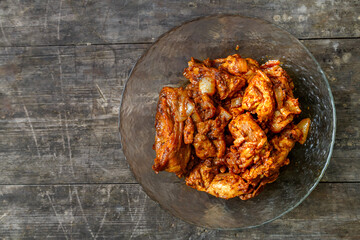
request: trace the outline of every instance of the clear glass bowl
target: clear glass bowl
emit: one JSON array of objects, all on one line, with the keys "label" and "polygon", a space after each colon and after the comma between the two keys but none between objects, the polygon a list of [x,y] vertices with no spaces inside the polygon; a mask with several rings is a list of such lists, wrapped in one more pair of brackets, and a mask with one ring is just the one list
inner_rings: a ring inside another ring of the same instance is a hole
[{"label": "clear glass bowl", "polygon": [[[139,60],[133,69],[124,89],[121,105],[119,125],[123,150],[127,160],[137,180],[149,196],[172,214],[187,222],[208,228],[227,229],[235,229],[253,227],[269,222],[288,212],[298,205],[306,198],[319,182],[330,160],[335,136],[335,126],[336,118],[333,97],[326,78],[318,63],[306,48],[294,37],[287,32],[263,20],[233,15],[222,15],[202,18],[186,23],[170,31],[159,38]],[[225,57],[238,52],[243,57],[251,57],[262,63],[269,59],[278,59],[294,81],[295,87],[294,95],[300,100],[302,111],[300,118],[311,117],[312,123],[307,142],[303,145],[297,144],[289,156],[291,163],[287,166],[282,168],[280,176],[274,183],[266,185],[265,190],[253,199],[243,201],[238,198],[227,200],[217,198],[186,186],[183,180],[170,173],[164,172],[157,174],[151,169],[155,155],[153,147],[155,133],[154,124],[158,94],[163,86],[182,86],[187,82],[182,73],[191,57],[200,59]],[[238,44],[239,50],[235,49]]]}]

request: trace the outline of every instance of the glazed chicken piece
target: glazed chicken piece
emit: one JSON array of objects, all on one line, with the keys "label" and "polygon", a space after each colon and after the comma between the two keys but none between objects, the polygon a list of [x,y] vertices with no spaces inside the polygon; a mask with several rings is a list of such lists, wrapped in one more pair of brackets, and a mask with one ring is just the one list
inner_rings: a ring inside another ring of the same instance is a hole
[{"label": "glazed chicken piece", "polygon": [[279,85],[281,84],[282,89],[289,92],[287,93],[290,94],[290,97],[293,97],[291,89],[292,90],[294,88],[294,84],[293,84],[292,80],[287,73],[280,65],[280,61],[278,60],[270,60],[265,63],[260,66],[260,67],[264,72],[272,81],[275,80],[274,85]]},{"label": "glazed chicken piece", "polygon": [[218,172],[217,168],[213,167],[209,167],[203,162],[204,163],[200,163],[194,167],[186,178],[185,180],[187,185],[200,191],[206,191],[206,190],[210,185],[215,176],[219,173]]},{"label": "glazed chicken piece", "polygon": [[[191,84],[187,86],[188,96],[193,98],[195,103],[195,109],[193,110],[191,118],[186,121],[185,132],[185,143],[193,143],[196,155],[202,160],[212,157],[220,157],[224,155],[226,149],[226,145],[224,135],[223,136],[224,129],[232,117],[226,110],[219,106],[216,108],[213,99],[206,93],[202,93],[200,87],[197,85]],[[197,132],[194,137],[195,128]]]},{"label": "glazed chicken piece", "polygon": [[249,111],[254,114],[257,114],[258,120],[261,122],[265,122],[269,120],[272,116],[275,110],[274,93],[272,87],[272,83],[268,77],[261,70],[257,70],[256,74],[249,80],[249,86],[245,89],[245,93],[242,102],[242,109]]},{"label": "glazed chicken piece", "polygon": [[271,60],[260,66],[262,70],[268,77],[272,81],[276,100],[279,109],[283,106],[283,102],[286,98],[287,96],[293,98],[293,94],[292,90],[294,87],[293,82],[284,69],[279,66],[280,62],[277,60]]},{"label": "glazed chicken piece", "polygon": [[270,130],[274,133],[278,133],[282,131],[288,124],[292,122],[295,116],[296,115],[301,113],[301,110],[299,106],[298,100],[293,98],[288,97],[285,102],[283,106],[281,108],[276,110],[272,119],[270,122]]},{"label": "glazed chicken piece", "polygon": [[195,104],[196,108],[199,113],[201,117],[201,119],[205,120],[210,119],[214,117],[216,113],[216,107],[213,105],[215,105],[211,98],[206,94],[203,94],[198,97],[194,99]]},{"label": "glazed chicken piece", "polygon": [[215,157],[216,157],[217,153],[217,150],[215,146],[211,140],[205,135],[200,133],[197,133],[194,139],[194,146],[197,157],[204,160],[208,158]]},{"label": "glazed chicken piece", "polygon": [[[283,166],[289,164],[288,154],[297,142],[304,144],[310,127],[310,119],[304,119],[296,126],[292,123],[295,116],[301,113],[298,100],[294,98],[292,90],[294,86],[291,79],[283,68],[279,66],[280,62],[276,60],[271,60],[260,66],[254,59],[242,58],[237,54],[230,56],[213,60],[207,59],[202,62],[192,58],[183,74],[190,82],[185,89],[179,88],[164,87],[160,93],[156,117],[156,134],[154,148],[156,152],[153,168],[155,172],[163,171],[174,172],[179,177],[185,176],[186,184],[196,189],[224,199],[239,197],[244,200],[254,197],[261,192],[265,185],[276,180],[279,175],[279,169]],[[272,139],[268,141],[267,134],[270,130]]]},{"label": "glazed chicken piece", "polygon": [[188,67],[184,69],[183,75],[188,79],[190,80],[191,84],[196,85],[198,85],[199,81],[203,78],[205,77],[213,79],[215,79],[215,74],[218,73],[218,70],[214,68],[207,66],[202,62],[193,58],[191,58],[191,59],[188,63]]},{"label": "glazed chicken piece", "polygon": [[256,75],[257,70],[261,69],[260,68],[259,63],[255,60],[250,58],[246,58],[248,69],[248,70],[245,74],[244,76],[247,81],[249,82],[250,79],[255,75]]},{"label": "glazed chicken piece", "polygon": [[194,137],[195,128],[195,124],[193,122],[192,118],[189,116],[185,122],[184,133],[184,142],[185,144],[189,144],[193,143]]},{"label": "glazed chicken piece", "polygon": [[211,97],[207,94],[202,94],[199,88],[199,85],[189,84],[186,88],[189,97],[194,100],[194,106],[193,113],[197,116],[193,116],[194,123],[198,122],[202,122],[203,121],[214,117],[216,113],[216,108],[214,102]]},{"label": "glazed chicken piece", "polygon": [[237,197],[246,193],[248,189],[249,185],[238,175],[230,173],[219,173],[221,174],[217,174],[210,184],[211,185],[207,188],[206,192],[217,197],[225,199],[229,199],[232,198]]},{"label": "glazed chicken piece", "polygon": [[244,92],[243,91],[239,91],[231,98],[227,98],[227,99],[222,101],[221,105],[234,117],[243,113],[244,113],[244,109],[242,108],[242,104]]},{"label": "glazed chicken piece", "polygon": [[213,120],[211,119],[207,121],[202,122],[198,124],[197,123],[198,132],[200,132],[203,134],[208,134],[208,136],[212,139],[214,139],[218,137],[222,134],[224,133],[225,128],[229,122],[232,118],[232,115],[226,110],[220,106],[219,105],[217,110],[218,114],[217,117]]},{"label": "glazed chicken piece", "polygon": [[228,173],[218,173],[218,170],[214,167],[208,167],[205,163],[201,163],[196,166],[190,173],[186,179],[186,183],[187,185],[200,191],[204,191],[214,196],[222,198],[227,199],[239,196],[246,193],[249,185],[239,176],[234,174]]},{"label": "glazed chicken piece", "polygon": [[225,128],[232,117],[230,113],[229,113],[223,108],[219,106],[217,111],[219,115],[215,119],[211,119],[206,121],[197,123],[197,128],[196,126],[198,132],[195,138],[194,142],[194,146],[197,156],[201,159],[206,159],[210,157],[221,157],[225,154],[226,146],[225,140],[224,133]]},{"label": "glazed chicken piece", "polygon": [[242,92],[238,92],[237,95],[233,96],[235,97],[231,99],[230,110],[231,114],[234,116],[236,116],[243,113],[244,111],[242,107],[243,95],[245,94]]},{"label": "glazed chicken piece", "polygon": [[246,79],[242,77],[239,76],[235,76],[231,75],[226,72],[220,72],[220,76],[216,78],[217,90],[219,94],[221,100],[225,99],[229,97],[231,97],[230,98],[244,87],[246,83]]},{"label": "glazed chicken piece", "polygon": [[247,80],[251,78],[256,72],[259,69],[259,65],[257,61],[253,59],[249,58],[243,59],[240,55],[236,54],[232,55],[231,55],[226,58],[214,59],[216,60],[210,61],[208,60],[213,67],[217,67],[230,73],[233,75],[241,76],[243,77]]},{"label": "glazed chicken piece", "polygon": [[[212,86],[215,82],[217,92],[222,100],[223,99],[230,97],[242,88],[247,83],[244,77],[234,76],[224,71],[211,67],[207,66],[203,63],[193,58],[188,63],[188,68],[185,69],[183,74],[186,78],[190,80],[191,83],[195,85],[199,84],[201,86],[208,86],[206,85]],[[214,91],[210,91],[211,94]]]},{"label": "glazed chicken piece", "polygon": [[243,172],[245,168],[252,164],[260,159],[260,155],[265,155],[267,151],[268,146],[267,137],[265,133],[261,128],[255,121],[249,113],[240,114],[229,123],[229,130],[233,138],[235,139],[229,151],[226,156],[226,160],[229,171],[236,173]]},{"label": "glazed chicken piece", "polygon": [[220,65],[220,69],[224,69],[230,73],[234,75],[242,75],[248,71],[248,68],[246,59],[240,57],[240,55],[236,54],[232,55],[230,55],[225,59],[224,59],[222,64]]},{"label": "glazed chicken piece", "polygon": [[239,199],[246,200],[252,198],[256,196],[263,190],[265,185],[273,182],[278,178],[279,174],[277,173],[267,178],[267,177],[264,178],[260,180],[260,182],[254,186],[250,185],[249,188],[248,192],[238,197],[241,198]]},{"label": "glazed chicken piece", "polygon": [[249,192],[239,197],[244,200],[254,197],[260,193],[264,187],[265,184],[270,183],[275,181],[279,175],[280,168],[285,165],[289,164],[289,160],[287,157],[289,153],[294,146],[297,141],[302,144],[305,142],[309,130],[310,124],[310,119],[307,118],[302,120],[298,125],[289,127],[282,132],[279,136],[275,136],[270,142],[272,149],[270,156],[262,159],[262,161],[254,165],[248,170],[241,175],[243,179],[247,181],[251,185]]},{"label": "glazed chicken piece", "polygon": [[235,140],[234,142],[234,146],[244,149],[251,149],[251,151],[259,150],[263,147],[267,140],[266,134],[254,120],[252,116],[248,112],[243,114],[239,115],[229,123],[229,128],[230,132]]},{"label": "glazed chicken piece", "polygon": [[293,121],[295,115],[300,114],[301,110],[299,106],[298,100],[294,98],[292,90],[294,86],[291,79],[288,75],[284,69],[279,66],[280,62],[276,60],[271,60],[260,66],[263,70],[269,77],[272,82],[277,106],[275,111],[274,116],[270,123],[270,130],[275,133],[281,132],[289,123]]},{"label": "glazed chicken piece", "polygon": [[185,144],[183,140],[184,130],[184,123],[182,120],[186,114],[186,102],[188,101],[186,92],[180,88],[176,88],[164,87],[160,93],[156,117],[156,124],[155,122],[156,134],[154,148],[156,151],[156,157],[154,161],[153,170],[157,172],[165,170],[166,171],[175,173],[179,176],[182,176],[185,172],[186,166],[190,158],[191,149],[189,145]]},{"label": "glazed chicken piece", "polygon": [[285,165],[289,164],[289,160],[287,157],[289,153],[294,146],[297,141],[304,142],[304,138],[306,140],[310,125],[310,119],[307,118],[302,120],[298,125],[294,125],[287,128],[283,130],[279,136],[277,135],[270,141],[271,147],[272,145],[272,150],[269,157],[264,159],[251,167],[251,168],[242,175],[243,178],[250,183],[255,182],[259,179],[266,177],[270,177],[278,173],[280,168]]}]

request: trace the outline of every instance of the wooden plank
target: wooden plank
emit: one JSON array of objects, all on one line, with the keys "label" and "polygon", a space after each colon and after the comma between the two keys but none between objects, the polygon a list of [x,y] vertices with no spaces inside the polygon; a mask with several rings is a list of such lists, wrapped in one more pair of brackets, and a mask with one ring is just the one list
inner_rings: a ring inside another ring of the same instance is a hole
[{"label": "wooden plank", "polygon": [[139,239],[197,239],[315,239],[360,239],[360,233],[360,187],[359,183],[336,184],[322,183],[314,191],[305,202],[288,214],[273,222],[257,228],[237,231],[222,231],[205,229],[188,224],[172,216],[147,197],[138,184],[102,185],[44,186],[0,186],[0,196],[0,237],[16,239],[25,237],[42,239],[46,238],[87,239],[95,238],[128,239],[134,238]]},{"label": "wooden plank", "polygon": [[[133,65],[149,45],[145,44],[130,45],[82,46],[56,47],[0,48],[0,100],[4,105],[0,109],[0,151],[0,156],[2,160],[0,182],[4,184],[29,184],[92,183],[136,183],[128,167],[121,150],[117,131],[119,103],[123,86]],[[332,161],[323,180],[332,182],[351,181],[360,181],[359,142],[359,114],[360,77],[359,40],[315,40],[304,42],[320,63],[329,78],[336,102],[338,118],[337,138]]]},{"label": "wooden plank", "polygon": [[2,161],[0,167],[2,183],[25,183],[118,182],[134,182],[121,150],[117,125],[120,99],[124,83],[133,64],[147,46],[139,45],[119,46],[115,49],[110,46],[68,47],[14,48],[2,48],[0,54],[0,77],[3,79],[0,84],[0,101],[5,105],[1,108],[0,119],[0,157]]},{"label": "wooden plank", "polygon": [[80,44],[89,43],[119,43],[152,42],[159,36],[174,27],[184,22],[198,17],[216,14],[238,14],[246,16],[261,18],[278,25],[300,38],[360,37],[360,24],[359,17],[360,7],[357,0],[342,1],[324,0],[279,1],[275,0],[257,1],[248,0],[235,2],[230,0],[221,1],[217,0],[205,1],[200,0],[190,1],[170,1],[164,2],[160,0],[113,1],[109,0],[99,1],[48,0],[44,1],[8,1],[0,1],[1,16],[0,23],[0,46],[56,45]]}]

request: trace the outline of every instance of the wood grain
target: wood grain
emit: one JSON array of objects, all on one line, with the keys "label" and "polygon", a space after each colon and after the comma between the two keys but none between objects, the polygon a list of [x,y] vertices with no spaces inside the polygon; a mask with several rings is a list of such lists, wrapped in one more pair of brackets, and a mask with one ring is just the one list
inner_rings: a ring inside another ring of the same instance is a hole
[{"label": "wood grain", "polygon": [[21,183],[67,183],[76,182],[80,183],[99,182],[134,182],[120,149],[119,135],[117,127],[120,98],[125,80],[133,64],[147,46],[137,45],[127,45],[114,48],[109,46],[68,47],[2,48],[0,54],[0,76],[6,81],[1,81],[0,96],[3,106],[0,113],[1,121],[0,131],[3,136],[0,140],[0,154],[2,161],[0,167],[2,183],[16,184]]},{"label": "wood grain", "polygon": [[226,239],[330,239],[360,239],[360,201],[358,197],[360,193],[360,183],[339,184],[321,183],[305,202],[290,213],[272,223],[253,229],[224,231],[214,230],[209,230],[188,224],[170,215],[159,207],[156,203],[149,199],[138,184],[50,186],[0,186],[0,237],[6,237],[17,239],[30,236],[40,239],[48,238],[75,239],[106,239],[169,239]]},{"label": "wood grain", "polygon": [[322,0],[280,1],[274,0],[258,1],[249,0],[241,1],[221,0],[169,1],[154,0],[118,1],[109,0],[99,1],[49,0],[45,1],[25,0],[14,2],[10,0],[0,1],[1,16],[0,21],[0,46],[66,45],[73,44],[84,44],[89,43],[98,44],[146,42],[152,42],[160,35],[186,21],[203,16],[215,14],[237,14],[265,19],[287,30],[299,38],[325,38],[360,37],[360,23],[359,18],[360,6],[357,0],[342,1],[332,0]]},{"label": "wood grain", "polygon": [[[142,0],[103,1],[85,0],[2,0],[0,4],[0,203],[0,238],[9,239],[229,239],[360,239],[360,114],[359,110],[360,98],[360,6],[357,0],[303,0],[297,1],[255,0],[233,1],[207,0],[180,1]],[[147,196],[131,174],[121,149],[117,128],[120,99],[123,87],[132,67],[144,51],[162,34],[186,21],[204,16],[223,13],[262,18],[283,28],[301,39],[319,62],[329,80],[337,109],[337,134],[332,160],[321,183],[300,206],[281,218],[259,228],[235,231],[210,230],[190,225],[172,216]]]},{"label": "wood grain", "polygon": [[[117,129],[118,119],[118,110],[123,86],[134,63],[147,48],[149,44],[123,45],[50,47],[22,47],[0,48],[0,77],[4,80],[0,81],[0,101],[4,104],[0,111],[0,135],[0,156],[2,160],[0,180],[1,184],[52,184],[75,183],[136,183],[129,169],[121,150]],[[337,138],[332,160],[323,181],[334,182],[351,181],[356,182],[360,181],[359,122],[360,117],[359,113],[360,77],[359,40],[309,40],[304,42],[320,63],[329,79],[336,103],[338,119]]]}]

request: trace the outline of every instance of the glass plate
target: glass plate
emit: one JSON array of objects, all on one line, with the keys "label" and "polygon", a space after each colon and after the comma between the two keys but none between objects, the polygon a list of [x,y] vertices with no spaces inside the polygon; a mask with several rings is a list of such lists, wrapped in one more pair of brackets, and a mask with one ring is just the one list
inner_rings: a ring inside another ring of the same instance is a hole
[{"label": "glass plate", "polygon": [[[271,221],[292,210],[306,198],[319,182],[330,160],[335,137],[336,118],[333,97],[327,80],[318,63],[310,53],[297,39],[287,32],[269,23],[262,20],[234,15],[222,15],[202,18],[191,21],[171,30],[159,38],[137,62],[126,84],[121,104],[119,126],[124,154],[136,178],[150,198],[157,202],[166,210],[185,221],[202,227],[221,229],[237,229],[257,226]],[[310,116],[312,123],[307,142],[303,145],[297,144],[289,156],[290,164],[281,169],[280,177],[273,184],[267,184],[263,192],[253,199],[243,201],[238,198],[227,200],[214,197],[204,192],[200,192],[185,185],[184,180],[178,178],[172,173],[163,172],[156,174],[151,168],[156,154],[152,148],[155,136],[154,122],[159,91],[165,86],[181,86],[187,82],[182,73],[191,57],[200,59],[225,57],[238,52],[242,57],[251,57],[262,63],[269,59],[279,59],[283,67],[293,79],[295,86],[294,94],[300,101],[302,112],[298,120]]]}]

